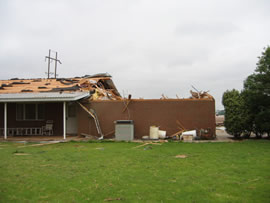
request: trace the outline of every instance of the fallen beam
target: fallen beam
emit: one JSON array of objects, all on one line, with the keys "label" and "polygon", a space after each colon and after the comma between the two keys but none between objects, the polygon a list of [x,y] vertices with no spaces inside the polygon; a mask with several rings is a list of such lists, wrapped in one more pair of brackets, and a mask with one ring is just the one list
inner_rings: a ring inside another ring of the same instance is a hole
[{"label": "fallen beam", "polygon": [[101,137],[102,139],[103,137],[103,136],[100,126],[99,122],[96,115],[85,107],[84,105],[79,102],[77,102],[90,116],[94,119],[95,123],[98,133]]}]

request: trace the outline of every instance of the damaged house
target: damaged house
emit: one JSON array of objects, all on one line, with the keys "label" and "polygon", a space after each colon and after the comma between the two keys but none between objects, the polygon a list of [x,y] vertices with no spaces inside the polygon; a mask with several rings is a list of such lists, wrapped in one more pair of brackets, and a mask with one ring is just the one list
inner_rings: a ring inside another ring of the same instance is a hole
[{"label": "damaged house", "polygon": [[7,140],[9,136],[62,136],[65,140],[67,136],[74,135],[89,135],[103,138],[110,138],[115,136],[115,122],[121,120],[131,120],[134,125],[134,138],[139,139],[146,135],[149,135],[149,127],[154,125],[167,132],[167,136],[172,136],[177,135],[185,130],[196,130],[208,138],[215,138],[215,101],[213,97],[205,92],[201,93],[191,92],[191,97],[186,99],[169,99],[164,96],[160,99],[132,99],[130,94],[128,98],[122,98],[114,84],[109,74],[97,74],[95,75],[87,75],[82,77],[68,78],[28,79],[13,79],[0,81],[0,136]]}]

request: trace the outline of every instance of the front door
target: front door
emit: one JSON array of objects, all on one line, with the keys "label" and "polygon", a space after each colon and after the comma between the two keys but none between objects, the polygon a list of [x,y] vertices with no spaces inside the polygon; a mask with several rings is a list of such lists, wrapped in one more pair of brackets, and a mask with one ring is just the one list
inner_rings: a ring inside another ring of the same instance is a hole
[{"label": "front door", "polygon": [[76,103],[71,102],[67,104],[67,117],[66,128],[67,134],[77,134],[77,107]]}]

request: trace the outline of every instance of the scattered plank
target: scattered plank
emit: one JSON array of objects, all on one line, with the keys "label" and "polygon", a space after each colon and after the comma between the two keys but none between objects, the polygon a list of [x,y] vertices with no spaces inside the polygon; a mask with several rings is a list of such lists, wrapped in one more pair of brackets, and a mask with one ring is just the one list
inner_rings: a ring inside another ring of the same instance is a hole
[{"label": "scattered plank", "polygon": [[186,130],[182,130],[178,131],[175,133],[169,136],[172,137],[176,136],[184,132]]},{"label": "scattered plank", "polygon": [[149,144],[154,145],[163,145],[159,143],[157,143],[147,142],[149,143],[145,143],[141,145],[133,147],[133,149],[141,147],[148,145],[151,145]]},{"label": "scattered plank", "polygon": [[187,155],[183,155],[185,154],[181,155],[176,155],[175,158],[181,158],[182,159],[187,158]]},{"label": "scattered plank", "polygon": [[22,146],[18,146],[18,148],[30,147],[41,146],[47,145],[60,143],[60,141],[56,141],[58,142],[43,143],[39,144],[27,145]]},{"label": "scattered plank", "polygon": [[97,137],[89,134],[83,133],[79,134],[85,138],[88,138],[92,140],[96,140],[99,138]]},{"label": "scattered plank", "polygon": [[128,106],[131,101],[132,100],[128,100],[126,104],[124,109],[123,109],[122,113],[124,113],[128,107]]},{"label": "scattered plank", "polygon": [[54,166],[58,166],[56,165],[51,164],[47,164],[45,165],[40,165],[41,167]]},{"label": "scattered plank", "polygon": [[128,106],[131,101],[132,94],[131,96],[129,93],[128,98],[128,100],[126,104],[124,99],[125,107],[122,112],[123,114],[125,112],[128,107]]},{"label": "scattered plank", "polygon": [[103,136],[99,122],[99,121],[96,114],[93,112],[92,112],[82,104],[79,102],[76,103],[79,104],[82,108],[84,110],[94,119],[97,130],[99,135],[101,135],[102,138]]},{"label": "scattered plank", "polygon": [[137,148],[151,144],[149,143],[144,143],[144,144],[137,146],[133,147],[133,149]]},{"label": "scattered plank", "polygon": [[178,120],[176,120],[176,122],[183,130],[187,130],[186,129],[182,123]]},{"label": "scattered plank", "polygon": [[22,153],[14,153],[14,155],[22,156],[26,155],[30,155],[32,154]]},{"label": "scattered plank", "polygon": [[115,133],[115,130],[113,130],[109,132],[104,135],[105,136],[111,135],[111,134]]}]

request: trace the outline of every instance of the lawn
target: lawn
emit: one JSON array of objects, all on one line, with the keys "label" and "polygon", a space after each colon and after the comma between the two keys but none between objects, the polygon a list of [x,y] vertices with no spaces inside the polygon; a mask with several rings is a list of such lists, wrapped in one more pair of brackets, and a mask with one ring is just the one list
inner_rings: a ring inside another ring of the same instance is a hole
[{"label": "lawn", "polygon": [[[124,202],[166,202],[170,201],[185,202],[270,202],[270,141],[264,140],[255,140],[230,143],[182,143],[172,142],[136,148],[140,143],[109,142],[93,143],[79,143],[75,142],[63,143],[40,146],[31,146],[20,143],[0,143],[0,202],[105,202],[109,201]],[[185,155],[187,158],[176,158],[175,155]]]}]

